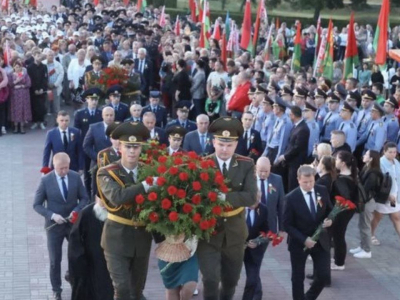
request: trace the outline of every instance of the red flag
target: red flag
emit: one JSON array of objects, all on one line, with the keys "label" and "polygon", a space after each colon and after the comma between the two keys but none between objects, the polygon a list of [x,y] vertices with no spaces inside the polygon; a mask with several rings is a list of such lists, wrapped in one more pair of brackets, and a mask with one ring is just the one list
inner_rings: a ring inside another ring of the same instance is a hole
[{"label": "red flag", "polygon": [[277,31],[280,27],[280,22],[279,17],[277,17],[275,27]]},{"label": "red flag", "polygon": [[178,36],[180,35],[180,26],[179,15],[177,15],[175,24],[174,31],[175,35]]},{"label": "red flag", "polygon": [[4,61],[5,65],[6,65],[10,66],[11,60],[11,53],[10,49],[9,42],[10,41],[6,40],[5,50],[3,55],[4,59]]},{"label": "red flag", "polygon": [[216,19],[214,27],[214,29],[212,37],[213,38],[219,41],[221,38],[220,28],[219,24],[218,19]]},{"label": "red flag", "polygon": [[221,59],[223,63],[225,71],[226,70],[227,56],[227,49],[226,34],[224,33],[222,37],[222,44]]},{"label": "red flag", "polygon": [[189,8],[191,12],[191,18],[194,23],[198,22],[197,21],[196,14],[196,5],[195,0],[189,0]]},{"label": "red flag", "polygon": [[[203,8],[201,4],[202,4],[200,0],[198,7],[199,14],[198,21],[198,22],[202,23],[203,21]],[[202,0],[204,1],[206,0]]]},{"label": "red flag", "polygon": [[377,26],[373,45],[376,52],[375,63],[378,65],[386,65],[387,49],[388,28],[389,20],[389,15],[390,7],[389,0],[383,0]]},{"label": "red flag", "polygon": [[126,7],[129,3],[129,0],[122,0],[124,1],[124,5],[126,5]]},{"label": "red flag", "polygon": [[261,15],[263,12],[263,0],[260,0],[259,3],[257,11],[256,21],[254,30],[253,41],[253,55],[255,55],[256,50],[258,41],[259,29],[260,27]]},{"label": "red flag", "polygon": [[165,12],[165,4],[162,8],[161,14],[160,17],[159,24],[162,28],[163,27],[166,25]]},{"label": "red flag", "polygon": [[251,28],[252,24],[251,19],[251,9],[250,0],[246,0],[246,3],[244,15],[242,26],[242,32],[240,46],[241,48],[246,50],[251,51],[252,46],[251,41]]},{"label": "red flag", "polygon": [[8,0],[2,0],[2,4],[1,7],[2,5],[2,10],[7,10],[8,8]]},{"label": "red flag", "polygon": [[94,2],[93,2],[96,7],[99,3],[99,0],[94,0]]}]

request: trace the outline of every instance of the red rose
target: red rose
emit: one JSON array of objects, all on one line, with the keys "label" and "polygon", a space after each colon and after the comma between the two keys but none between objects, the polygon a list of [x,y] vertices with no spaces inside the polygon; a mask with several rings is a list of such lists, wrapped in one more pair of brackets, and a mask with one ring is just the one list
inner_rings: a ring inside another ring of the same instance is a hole
[{"label": "red rose", "polygon": [[155,156],[159,153],[158,152],[157,150],[152,150],[153,155]]},{"label": "red rose", "polygon": [[186,191],[182,189],[178,189],[177,193],[176,191],[176,196],[180,199],[184,199],[186,196]]},{"label": "red rose", "polygon": [[208,161],[201,161],[200,164],[201,168],[204,169],[208,169],[209,168],[209,164]]},{"label": "red rose", "polygon": [[177,167],[172,167],[169,169],[169,173],[172,175],[176,175],[179,171]]},{"label": "red rose", "polygon": [[143,195],[140,194],[135,197],[135,202],[140,205],[141,204],[143,204],[145,199],[143,196]]},{"label": "red rose", "polygon": [[179,216],[177,212],[170,212],[169,216],[169,220],[172,222],[176,222],[179,218]]},{"label": "red rose", "polygon": [[162,209],[167,210],[172,206],[172,202],[168,199],[166,198],[161,201],[161,205]]},{"label": "red rose", "polygon": [[199,213],[195,213],[192,218],[192,221],[195,223],[199,223],[201,219],[201,215]]},{"label": "red rose", "polygon": [[193,190],[197,191],[201,190],[201,186],[200,182],[196,181],[195,180],[192,184]]},{"label": "red rose", "polygon": [[153,192],[151,192],[150,194],[149,192],[148,199],[150,201],[156,201],[158,196],[157,193]]},{"label": "red rose", "polygon": [[209,180],[209,176],[208,173],[204,172],[203,172],[201,173],[200,174],[200,179],[203,181],[208,181]]},{"label": "red rose", "polygon": [[149,215],[149,220],[153,223],[154,223],[158,222],[159,218],[158,214],[155,212],[151,212]]},{"label": "red rose", "polygon": [[194,159],[198,158],[198,154],[197,156],[196,152],[192,151],[191,151],[186,154],[190,157],[188,158]]},{"label": "red rose", "polygon": [[201,202],[201,195],[199,194],[195,194],[192,198],[192,203],[196,205],[200,204]]},{"label": "red rose", "polygon": [[222,174],[216,174],[214,180],[215,183],[219,185],[222,185],[224,182],[224,178]]},{"label": "red rose", "polygon": [[187,203],[185,203],[182,208],[183,212],[187,214],[191,212],[193,209],[192,205],[191,205]]},{"label": "red rose", "polygon": [[179,157],[178,157],[174,159],[174,165],[179,165],[183,163],[183,160]]},{"label": "red rose", "polygon": [[208,224],[209,228],[214,227],[215,226],[217,222],[215,218],[210,218],[212,219],[208,220]]},{"label": "red rose", "polygon": [[157,173],[160,173],[161,174],[166,172],[167,170],[166,166],[164,165],[160,165],[157,169]]},{"label": "red rose", "polygon": [[185,172],[181,172],[179,175],[179,179],[182,181],[187,181],[189,177],[187,173]]},{"label": "red rose", "polygon": [[158,158],[158,162],[161,163],[165,163],[167,161],[167,157],[165,156],[161,156]]},{"label": "red rose", "polygon": [[218,194],[214,192],[211,191],[208,193],[208,197],[211,202],[215,202],[217,200]]},{"label": "red rose", "polygon": [[153,177],[149,176],[148,176],[145,181],[146,181],[147,184],[151,186],[153,185],[153,180],[154,182]]},{"label": "red rose", "polygon": [[162,186],[166,183],[166,179],[163,177],[158,177],[156,182],[158,186]]},{"label": "red rose", "polygon": [[194,162],[190,162],[188,165],[188,168],[191,170],[196,170],[197,168],[196,164]]},{"label": "red rose", "polygon": [[216,165],[214,161],[215,160],[210,159],[209,161],[208,159],[208,163],[209,167],[210,167],[214,168]]},{"label": "red rose", "polygon": [[200,222],[200,229],[205,231],[206,230],[209,228],[209,224],[207,220],[204,220]]},{"label": "red rose", "polygon": [[177,188],[174,186],[169,186],[167,190],[168,194],[171,196],[175,195],[177,192]]},{"label": "red rose", "polygon": [[227,193],[229,190],[227,186],[225,185],[221,185],[220,187],[220,191],[223,193]]},{"label": "red rose", "polygon": [[220,215],[222,212],[222,208],[220,206],[216,206],[212,208],[212,213],[215,215]]}]

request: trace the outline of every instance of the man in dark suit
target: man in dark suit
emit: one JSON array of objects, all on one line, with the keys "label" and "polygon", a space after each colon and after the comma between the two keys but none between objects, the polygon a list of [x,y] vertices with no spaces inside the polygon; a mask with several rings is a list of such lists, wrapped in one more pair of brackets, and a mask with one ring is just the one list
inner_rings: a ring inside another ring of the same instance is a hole
[{"label": "man in dark suit", "polygon": [[69,126],[70,121],[70,117],[66,111],[59,111],[57,117],[58,127],[55,128],[47,132],[44,150],[43,155],[42,168],[51,167],[51,163],[50,159],[51,155],[55,155],[56,153],[63,152],[67,153],[71,159],[70,169],[83,174],[84,166],[84,153],[82,148],[81,135],[80,131],[77,129]]},{"label": "man in dark suit", "polygon": [[[101,93],[101,90],[97,88],[92,88],[84,92],[82,96],[86,101],[87,107],[76,111],[74,119],[74,126],[81,131],[81,142],[83,148],[83,142],[89,129],[89,125],[102,121],[102,114],[101,110],[97,108],[98,104],[99,97]],[[89,195],[91,190],[91,183],[90,164],[91,160],[89,156],[85,154],[85,170],[84,168],[85,185]]]},{"label": "man in dark suit", "polygon": [[111,60],[113,60],[112,50],[111,46],[112,42],[109,40],[105,40],[103,43],[103,51],[101,51],[100,55],[102,59],[103,63],[103,68],[106,68]]},{"label": "man in dark suit", "polygon": [[160,101],[161,93],[158,91],[150,91],[150,96],[149,100],[150,104],[144,107],[142,111],[142,117],[145,112],[149,112],[149,111],[154,113],[156,117],[156,126],[162,128],[164,128],[167,124],[167,113],[166,108],[160,105]]},{"label": "man in dark suit", "polygon": [[261,139],[260,134],[257,130],[253,129],[252,130],[252,126],[254,121],[254,115],[250,112],[245,112],[242,116],[242,123],[244,130],[244,134],[239,138],[238,145],[235,152],[236,153],[241,155],[250,157],[256,162],[263,152],[262,143]]},{"label": "man in dark suit", "polygon": [[115,121],[124,122],[124,119],[125,120],[130,117],[129,106],[124,103],[120,102],[122,90],[123,90],[121,86],[116,85],[111,87],[107,90],[107,95],[110,101],[110,103],[108,106],[113,108],[115,112]]},{"label": "man in dark suit", "polygon": [[114,122],[114,110],[109,107],[105,107],[102,111],[103,122],[100,122],[90,125],[89,129],[83,143],[83,148],[85,153],[90,157],[91,161],[91,168],[97,164],[97,159],[99,151],[111,146],[111,143],[109,139],[106,135],[106,128]]},{"label": "man in dark suit", "polygon": [[[330,265],[330,238],[328,233],[324,228],[321,234],[319,240],[315,241],[311,238],[318,226],[323,223],[323,228],[331,227],[332,220],[327,219],[332,206],[328,192],[325,187],[321,186],[315,185],[315,171],[311,166],[304,165],[299,168],[297,173],[298,177],[299,187],[295,189],[286,196],[286,204],[284,212],[283,224],[285,229],[288,234],[288,249],[290,253],[292,272],[292,294],[294,300],[313,300],[317,298],[323,289],[326,281],[329,279]],[[304,295],[305,264],[308,255],[312,256],[315,272],[314,280],[309,290]]]},{"label": "man in dark suit", "polygon": [[156,122],[156,118],[154,113],[152,112],[146,112],[143,116],[142,121],[143,123],[150,132],[150,139],[153,140],[160,142],[158,143],[168,145],[168,139],[165,130],[161,128],[155,126]]},{"label": "man in dark suit", "polygon": [[142,94],[148,97],[149,93],[149,89],[150,91],[153,87],[154,85],[153,66],[151,60],[146,57],[147,55],[147,50],[144,48],[139,48],[138,51],[138,58],[134,59],[135,71],[140,73],[143,77],[145,82],[145,84],[143,87]]},{"label": "man in dark suit", "polygon": [[204,114],[201,114],[196,117],[197,130],[194,130],[186,134],[183,144],[183,149],[188,152],[193,151],[199,155],[204,156],[208,155],[214,152],[214,148],[212,144],[213,135],[207,131],[208,129],[210,121],[208,116]]},{"label": "man in dark suit", "polygon": [[288,169],[288,173],[287,190],[290,191],[298,186],[298,182],[296,178],[297,170],[299,166],[305,163],[307,159],[308,151],[308,142],[310,134],[310,131],[306,123],[302,118],[302,112],[300,108],[296,106],[292,106],[290,109],[290,118],[293,124],[293,127],[289,138],[289,142],[285,152],[277,160],[281,165],[285,165]]},{"label": "man in dark suit", "polygon": [[69,169],[70,163],[70,159],[66,153],[59,152],[53,156],[54,171],[53,171],[41,178],[40,184],[36,192],[33,206],[34,210],[45,218],[45,226],[46,228],[53,224],[57,223],[58,225],[46,231],[48,248],[50,261],[50,277],[53,293],[53,300],[61,300],[62,285],[61,274],[62,246],[64,239],[68,240],[71,224],[68,219],[72,216],[73,212],[78,212],[88,203],[88,197],[79,174]]},{"label": "man in dark suit", "polygon": [[188,119],[191,103],[190,101],[180,101],[174,106],[177,110],[177,114],[178,118],[171,121],[166,125],[166,130],[170,126],[180,126],[185,128],[187,132],[190,132],[197,129],[196,123]]},{"label": "man in dark suit", "polygon": [[246,242],[246,247],[244,255],[244,262],[246,273],[246,282],[243,295],[241,300],[262,300],[262,285],[260,275],[260,271],[263,258],[268,245],[268,238],[260,239],[257,243],[256,240],[260,236],[261,232],[267,233],[269,230],[268,211],[266,206],[260,202],[261,194],[260,190],[257,195],[257,200],[256,204],[250,207],[246,208],[246,221],[249,233]]}]

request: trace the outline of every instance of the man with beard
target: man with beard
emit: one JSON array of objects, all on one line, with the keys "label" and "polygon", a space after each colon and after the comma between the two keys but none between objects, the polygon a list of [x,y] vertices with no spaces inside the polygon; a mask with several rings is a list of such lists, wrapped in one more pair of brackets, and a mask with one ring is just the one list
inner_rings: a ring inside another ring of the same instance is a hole
[{"label": "man with beard", "polygon": [[81,212],[76,223],[72,227],[70,235],[70,239],[68,251],[69,271],[72,288],[71,300],[109,300],[113,298],[114,291],[102,249],[100,243],[103,226],[108,214],[101,201],[100,198],[96,197],[96,202],[89,205]]}]

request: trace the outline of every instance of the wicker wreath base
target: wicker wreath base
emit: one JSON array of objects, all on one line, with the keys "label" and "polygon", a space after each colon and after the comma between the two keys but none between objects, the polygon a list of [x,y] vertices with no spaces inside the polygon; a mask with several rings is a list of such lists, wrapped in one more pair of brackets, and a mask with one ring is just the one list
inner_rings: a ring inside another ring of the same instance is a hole
[{"label": "wicker wreath base", "polygon": [[190,251],[184,242],[185,237],[184,234],[174,236],[167,236],[165,241],[159,244],[155,251],[157,258],[167,262],[173,263],[185,261],[190,258]]}]

